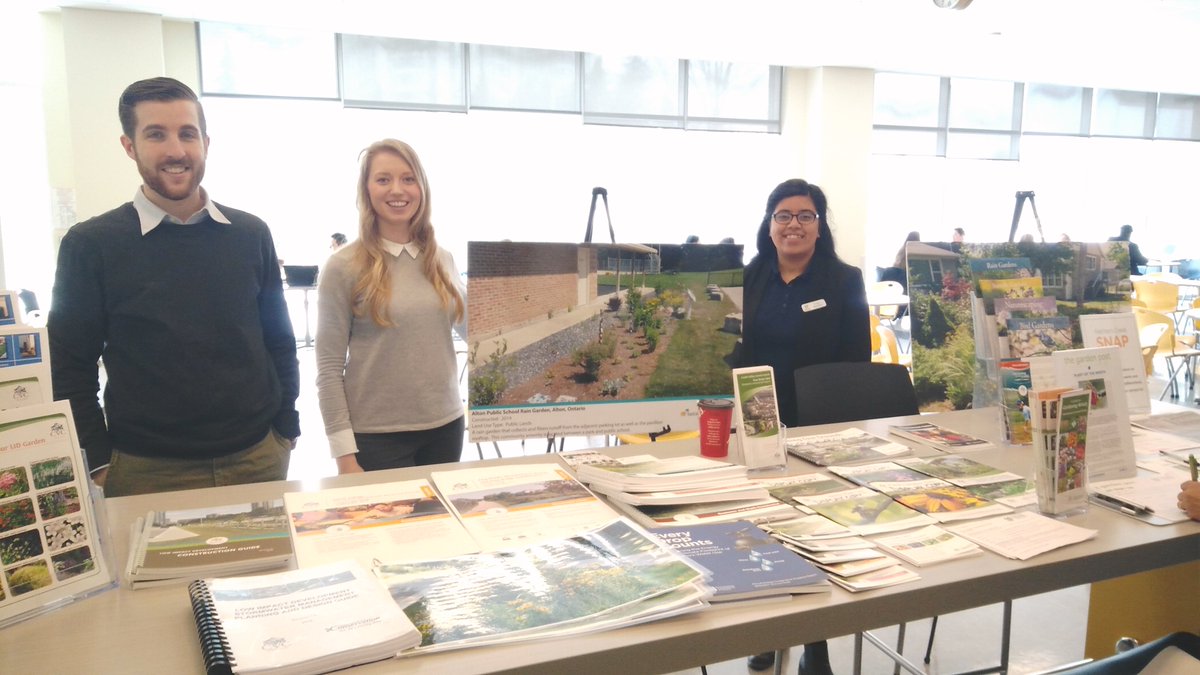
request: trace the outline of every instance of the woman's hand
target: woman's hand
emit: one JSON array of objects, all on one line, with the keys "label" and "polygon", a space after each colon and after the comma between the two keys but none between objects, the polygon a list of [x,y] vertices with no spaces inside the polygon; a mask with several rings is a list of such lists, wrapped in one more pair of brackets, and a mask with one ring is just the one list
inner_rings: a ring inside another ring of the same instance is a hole
[{"label": "woman's hand", "polygon": [[336,459],[338,471],[339,475],[351,473],[361,473],[365,471],[357,461],[357,455],[353,453],[352,454],[344,455]]}]

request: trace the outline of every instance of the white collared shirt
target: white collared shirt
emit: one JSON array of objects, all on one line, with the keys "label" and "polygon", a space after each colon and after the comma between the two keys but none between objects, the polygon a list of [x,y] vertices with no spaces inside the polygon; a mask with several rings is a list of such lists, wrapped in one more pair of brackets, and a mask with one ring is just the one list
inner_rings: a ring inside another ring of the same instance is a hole
[{"label": "white collared shirt", "polygon": [[206,214],[212,217],[215,221],[225,224],[230,224],[228,218],[222,214],[209,197],[204,189],[200,187],[200,193],[204,200],[203,206],[185,221],[181,221],[150,201],[143,191],[143,186],[139,186],[136,191],[133,203],[139,218],[141,232],[143,237],[158,226],[164,219],[170,222],[181,224],[193,224],[202,220]]},{"label": "white collared shirt", "polygon": [[412,241],[402,244],[391,241],[385,238],[381,238],[382,246],[391,256],[399,257],[403,252],[407,252],[414,261],[422,251],[416,243]]}]

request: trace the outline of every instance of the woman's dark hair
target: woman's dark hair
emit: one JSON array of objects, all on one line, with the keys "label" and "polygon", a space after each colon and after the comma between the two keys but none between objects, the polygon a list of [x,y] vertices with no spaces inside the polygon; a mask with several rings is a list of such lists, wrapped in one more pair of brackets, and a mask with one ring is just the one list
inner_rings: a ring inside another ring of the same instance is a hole
[{"label": "woman's dark hair", "polygon": [[766,208],[757,236],[757,244],[758,256],[768,255],[772,258],[777,257],[777,250],[770,236],[770,228],[773,214],[779,203],[787,198],[795,196],[807,196],[812,199],[818,218],[818,228],[819,236],[815,244],[814,256],[818,256],[831,259],[837,259],[833,238],[828,220],[827,198],[821,188],[802,179],[790,179],[778,185],[770,194],[767,201]]}]

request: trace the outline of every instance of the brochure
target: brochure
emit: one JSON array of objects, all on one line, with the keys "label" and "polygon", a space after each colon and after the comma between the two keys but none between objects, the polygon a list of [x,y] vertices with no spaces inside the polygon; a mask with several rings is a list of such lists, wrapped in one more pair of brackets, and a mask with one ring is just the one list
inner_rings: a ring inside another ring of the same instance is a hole
[{"label": "brochure", "polygon": [[1145,367],[1136,320],[1131,312],[1109,314],[1082,314],[1079,318],[1084,347],[1116,347],[1120,354],[1121,369],[1127,407],[1130,415],[1145,415],[1151,412],[1150,400]]},{"label": "brochure", "polygon": [[1001,383],[1001,408],[1006,438],[1011,445],[1028,445],[1032,443],[1032,412],[1029,406],[1029,393],[1032,387],[1030,365],[1028,361],[1019,359],[1000,359],[999,364]]},{"label": "brochure", "polygon": [[889,427],[889,432],[896,435],[923,443],[944,452],[955,452],[993,447],[992,443],[983,439],[949,429],[932,423],[925,422],[902,425],[893,425]]},{"label": "brochure", "polygon": [[61,401],[0,411],[0,627],[23,620],[115,586],[116,576],[107,550],[107,531],[102,527],[103,505],[94,500],[87,468],[77,437],[68,401]]},{"label": "brochure", "polygon": [[875,542],[889,552],[905,561],[918,567],[981,554],[982,550],[978,545],[953,533],[936,526],[930,526],[923,528],[875,538]]},{"label": "brochure", "polygon": [[848,528],[856,534],[868,534],[905,529],[927,525],[935,522],[928,516],[917,512],[895,501],[891,497],[867,488],[854,488],[840,493],[796,499],[814,511]]},{"label": "brochure", "polygon": [[948,525],[946,529],[1000,555],[1017,560],[1026,560],[1042,553],[1093,538],[1099,531],[1077,526],[1029,511],[1020,511],[993,518]]},{"label": "brochure", "polygon": [[431,472],[431,480],[471,536],[484,551],[491,551],[571,536],[582,531],[609,523],[616,515],[612,509],[593,494],[558,464],[516,464],[512,465]]},{"label": "brochure", "polygon": [[296,553],[297,565],[302,568],[329,563],[349,557],[356,558],[369,568],[378,560],[401,561],[448,557],[478,551],[479,546],[425,479],[419,479],[328,489],[312,492],[291,492],[283,494]]},{"label": "brochure", "polygon": [[822,434],[812,434],[791,437],[786,440],[787,452],[820,466],[870,460],[877,460],[910,454],[912,450],[905,445],[889,441],[858,428],[853,427],[839,431]]},{"label": "brochure", "polygon": [[1115,346],[1057,351],[1053,356],[1058,386],[1085,389],[1089,394],[1087,461],[1088,479],[1100,481],[1134,477],[1137,473],[1136,460],[1126,402],[1126,393],[1123,383],[1123,371],[1119,350]]},{"label": "brochure", "polygon": [[770,366],[756,366],[745,368],[736,368],[732,370],[734,390],[734,420],[744,461],[749,469],[769,469],[786,466],[786,456],[783,445],[773,370]]}]

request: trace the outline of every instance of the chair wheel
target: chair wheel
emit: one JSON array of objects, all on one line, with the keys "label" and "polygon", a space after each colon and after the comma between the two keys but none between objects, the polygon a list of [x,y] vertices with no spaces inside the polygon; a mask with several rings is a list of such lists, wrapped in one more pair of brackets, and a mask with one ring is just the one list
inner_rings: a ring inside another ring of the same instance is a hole
[{"label": "chair wheel", "polygon": [[1115,650],[1117,654],[1125,653],[1139,646],[1139,641],[1134,638],[1128,637],[1122,637],[1117,640],[1115,646]]}]

